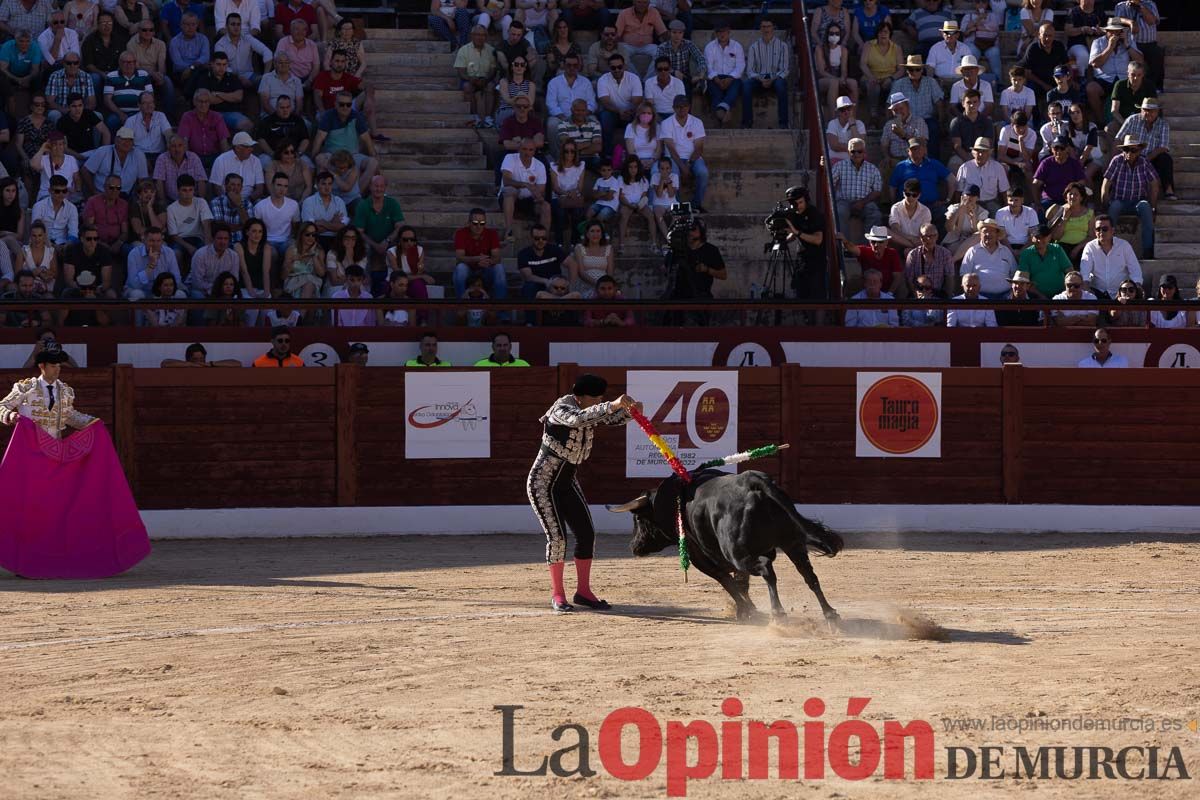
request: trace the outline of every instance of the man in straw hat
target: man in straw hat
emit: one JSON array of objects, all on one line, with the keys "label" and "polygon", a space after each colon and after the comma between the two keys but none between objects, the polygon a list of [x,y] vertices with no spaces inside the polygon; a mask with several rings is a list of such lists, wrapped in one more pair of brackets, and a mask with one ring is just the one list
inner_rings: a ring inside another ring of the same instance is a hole
[{"label": "man in straw hat", "polygon": [[[1036,326],[1040,324],[1040,315],[1038,311],[1030,309],[1010,308],[995,311],[998,325],[1003,326]],[[1014,272],[1010,280],[1010,290],[1005,299],[1011,302],[1023,302],[1030,299],[1029,292],[1031,281],[1029,273],[1019,270]]]},{"label": "man in straw hat", "polygon": [[967,250],[962,263],[961,273],[976,273],[980,283],[979,292],[989,299],[1002,299],[1009,290],[1011,276],[1016,269],[1016,261],[1011,250],[1001,242],[1002,227],[995,219],[987,218],[978,223],[978,229],[981,241]]},{"label": "man in straw hat", "polygon": [[1044,222],[1031,229],[1032,246],[1023,249],[1019,259],[1020,274],[1027,274],[1032,281],[1031,293],[1038,297],[1052,297],[1063,284],[1064,276],[1073,269],[1070,259],[1060,244],[1050,241],[1052,228]]},{"label": "man in straw hat", "polygon": [[960,80],[954,82],[950,89],[950,107],[964,108],[963,101],[966,94],[972,90],[978,92],[980,99],[979,110],[985,115],[990,117],[993,109],[995,99],[992,86],[989,82],[981,79],[981,67],[975,55],[966,54],[955,69],[955,74],[961,76]]},{"label": "man in straw hat", "polygon": [[604,402],[603,397],[607,390],[607,380],[592,374],[581,374],[575,381],[571,392],[558,399],[539,420],[544,425],[540,449],[527,478],[527,493],[532,507],[547,537],[546,557],[552,581],[552,608],[559,612],[571,612],[575,608],[567,602],[563,583],[566,546],[566,527],[570,528],[575,537],[574,558],[577,576],[577,590],[573,598],[575,604],[598,610],[609,610],[609,604],[595,596],[590,587],[590,574],[594,549],[595,534],[589,508],[576,476],[576,470],[591,454],[595,426],[626,424],[631,418],[628,409],[642,406],[625,393],[613,401]]},{"label": "man in straw hat", "polygon": [[880,288],[887,287],[893,296],[904,291],[904,278],[898,251],[894,248],[888,246],[891,236],[888,227],[880,225],[871,228],[865,235],[868,245],[858,245],[851,243],[840,231],[838,237],[846,253],[856,258],[864,274],[869,270],[876,270],[881,275]]},{"label": "man in straw hat", "polygon": [[928,66],[945,88],[953,83],[961,73],[957,69],[964,57],[969,55],[976,59],[978,53],[971,45],[961,42],[959,24],[951,19],[942,24],[940,31],[942,39],[930,48],[927,59]]},{"label": "man in straw hat", "polygon": [[1010,189],[1007,170],[999,163],[992,158],[993,145],[990,139],[981,137],[976,139],[971,148],[973,158],[960,166],[957,172],[957,192],[962,193],[968,186],[975,185],[979,187],[978,203],[991,214],[996,214],[1006,203],[1006,194]]},{"label": "man in straw hat", "polygon": [[883,126],[881,137],[882,160],[880,166],[881,170],[890,170],[891,165],[907,157],[908,141],[914,139],[928,140],[929,132],[925,120],[913,113],[911,103],[903,93],[893,92],[888,99],[888,108],[892,115]]},{"label": "man in straw hat", "polygon": [[1115,83],[1126,75],[1128,64],[1132,61],[1144,63],[1144,56],[1131,37],[1129,27],[1113,16],[1103,28],[1104,36],[1096,38],[1092,43],[1089,55],[1089,65],[1093,70],[1093,81],[1087,85],[1087,94],[1093,117],[1098,120],[1103,118],[1103,100],[1110,97]]},{"label": "man in straw hat", "polygon": [[1145,149],[1142,157],[1151,162],[1159,176],[1165,198],[1172,201],[1177,199],[1174,189],[1173,159],[1170,150],[1170,129],[1168,121],[1162,116],[1162,108],[1157,98],[1147,97],[1142,100],[1139,109],[1140,113],[1131,116],[1126,119],[1118,132],[1117,139],[1122,141],[1130,136],[1143,143]]},{"label": "man in straw hat", "polygon": [[838,217],[842,227],[847,228],[852,217],[862,218],[864,226],[870,227],[880,224],[882,215],[878,203],[882,187],[882,177],[877,167],[866,160],[866,143],[864,139],[856,137],[849,140],[847,147],[849,158],[835,163],[831,171],[831,179],[836,191]]},{"label": "man in straw hat", "polygon": [[1143,155],[1145,144],[1134,136],[1127,135],[1119,143],[1120,152],[1114,156],[1104,174],[1101,190],[1100,203],[1107,204],[1108,214],[1115,221],[1124,213],[1136,213],[1139,221],[1143,259],[1154,259],[1154,218],[1161,187],[1158,175]]},{"label": "man in straw hat", "polygon": [[918,55],[912,55],[907,58],[905,65],[905,76],[893,81],[893,92],[903,94],[911,105],[911,113],[924,120],[928,131],[927,139],[931,147],[936,151],[940,133],[939,125],[945,98],[945,93],[936,79],[926,74],[922,57]]}]

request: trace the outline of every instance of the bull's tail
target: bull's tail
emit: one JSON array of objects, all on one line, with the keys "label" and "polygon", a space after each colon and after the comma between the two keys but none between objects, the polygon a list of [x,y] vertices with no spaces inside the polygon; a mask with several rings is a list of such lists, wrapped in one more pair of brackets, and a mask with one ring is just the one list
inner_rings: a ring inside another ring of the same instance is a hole
[{"label": "bull's tail", "polygon": [[804,534],[806,547],[810,552],[829,557],[835,556],[844,548],[844,542],[841,536],[820,521],[810,519],[798,513],[793,502],[780,487],[768,480],[766,484],[770,495]]}]

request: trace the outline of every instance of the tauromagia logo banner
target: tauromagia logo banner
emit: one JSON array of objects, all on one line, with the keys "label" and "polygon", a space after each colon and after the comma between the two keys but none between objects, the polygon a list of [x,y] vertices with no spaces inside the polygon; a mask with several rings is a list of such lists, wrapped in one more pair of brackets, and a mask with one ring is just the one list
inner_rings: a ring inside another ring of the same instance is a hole
[{"label": "tauromagia logo banner", "polygon": [[857,377],[856,427],[856,457],[910,457],[941,458],[941,399],[942,377],[940,373],[902,373],[858,372]]}]

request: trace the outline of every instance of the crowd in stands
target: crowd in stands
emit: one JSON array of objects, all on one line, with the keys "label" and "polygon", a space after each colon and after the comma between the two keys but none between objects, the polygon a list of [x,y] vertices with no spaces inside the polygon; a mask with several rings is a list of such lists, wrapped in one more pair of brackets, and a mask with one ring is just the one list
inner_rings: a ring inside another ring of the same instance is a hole
[{"label": "crowd in stands", "polygon": [[[1143,285],[1143,261],[1155,259],[1155,217],[1161,203],[1176,200],[1169,121],[1164,117],[1164,51],[1157,43],[1160,16],[1155,0],[1021,0],[975,0],[967,12],[940,0],[893,4],[900,14],[873,0],[828,0],[810,19],[815,64],[828,117],[826,133],[842,245],[864,268],[862,298],[1120,299],[1127,284]],[[991,312],[892,314],[872,311],[850,314],[847,325],[996,325]],[[1097,314],[1071,311],[1051,315],[1055,325],[1095,325]],[[1141,256],[1113,231],[1128,217],[1135,217]],[[1041,324],[1037,313],[999,316],[1008,324]],[[1150,324],[1181,325],[1185,314],[1153,317]],[[868,244],[856,245],[847,238],[857,227]],[[1136,316],[1114,314],[1112,324],[1128,324]],[[1015,38],[1015,53],[1005,46]]]},{"label": "crowd in stands", "polygon": [[[278,311],[139,311],[130,320],[146,326],[312,324],[415,325],[404,312],[288,310],[287,299],[423,299],[450,295],[426,269],[426,251],[389,188],[375,144],[389,139],[379,128],[364,33],[329,0],[166,0],[65,0],[1,0],[0,5],[0,147],[0,292],[13,299],[280,299]],[[453,68],[478,128],[498,127],[497,198],[505,228],[491,230],[484,209],[473,210],[454,238],[453,296],[462,299],[505,298],[511,276],[500,254],[531,223],[532,245],[517,254],[523,297],[621,297],[613,265],[632,243],[665,254],[671,206],[686,200],[702,214],[709,171],[705,159],[705,124],[691,109],[702,102],[717,125],[753,127],[753,95],[774,94],[781,128],[787,126],[792,53],[765,15],[754,42],[744,49],[724,23],[703,50],[691,41],[692,7],[686,0],[637,0],[618,10],[599,0],[432,0],[428,25],[454,52]],[[632,314],[561,314],[561,321],[591,325],[631,325]],[[58,313],[59,324],[107,324],[122,315]],[[21,312],[8,321],[33,326],[55,315]],[[485,324],[491,311],[463,312],[464,324]],[[574,31],[596,30],[599,39],[585,48]],[[539,230],[557,254],[545,259]]]}]

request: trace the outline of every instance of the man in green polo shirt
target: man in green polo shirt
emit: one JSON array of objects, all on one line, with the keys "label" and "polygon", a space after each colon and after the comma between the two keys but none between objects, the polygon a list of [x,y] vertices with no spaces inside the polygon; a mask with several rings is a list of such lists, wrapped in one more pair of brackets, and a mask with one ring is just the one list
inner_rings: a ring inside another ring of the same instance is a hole
[{"label": "man in green polo shirt", "polygon": [[369,196],[361,199],[356,206],[352,224],[363,233],[370,261],[372,294],[384,294],[387,274],[386,267],[386,253],[398,240],[404,217],[400,204],[395,198],[387,194],[387,179],[380,174],[371,179]]},{"label": "man in green polo shirt", "polygon": [[1031,293],[1046,298],[1052,298],[1061,291],[1065,275],[1074,269],[1069,257],[1060,245],[1050,241],[1051,229],[1049,225],[1042,223],[1031,230],[1032,245],[1022,249],[1019,259],[1019,270],[1030,274],[1034,289]]},{"label": "man in green polo shirt", "polygon": [[478,367],[530,367],[529,363],[522,359],[513,357],[512,352],[511,338],[507,333],[499,332],[492,338],[492,352],[486,357],[476,362],[473,366]]},{"label": "man in green polo shirt", "polygon": [[419,355],[415,358],[407,360],[405,367],[448,367],[452,366],[450,362],[439,358],[437,354],[438,348],[438,338],[434,332],[425,332],[421,338]]}]

